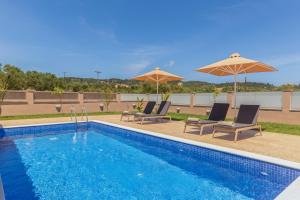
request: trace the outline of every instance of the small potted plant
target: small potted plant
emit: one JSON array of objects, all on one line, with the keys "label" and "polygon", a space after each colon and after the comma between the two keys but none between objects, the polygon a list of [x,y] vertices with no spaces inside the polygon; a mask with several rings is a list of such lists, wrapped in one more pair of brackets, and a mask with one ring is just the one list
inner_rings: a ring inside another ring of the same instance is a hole
[{"label": "small potted plant", "polygon": [[55,107],[57,111],[57,112],[61,112],[62,110],[62,98],[64,91],[63,89],[59,87],[55,87],[52,93],[52,94],[57,95],[58,95],[59,99],[59,104],[55,105]]},{"label": "small potted plant", "polygon": [[137,103],[135,107],[135,110],[138,112],[142,112],[144,107],[144,99],[142,98],[137,97]]},{"label": "small potted plant", "polygon": [[136,108],[136,104],[134,102],[132,105],[133,110],[137,109]]},{"label": "small potted plant", "polygon": [[169,92],[164,92],[166,93],[162,93],[161,96],[162,101],[168,101],[169,97],[170,99],[171,93]]},{"label": "small potted plant", "polygon": [[[213,92],[212,90],[213,99],[213,103],[216,103],[217,99],[217,97],[221,94],[222,90],[222,88],[220,88],[214,87]],[[206,110],[206,115],[209,116],[211,111],[211,108],[210,108]]]},{"label": "small potted plant", "polygon": [[99,106],[101,112],[105,111],[104,110],[104,104],[102,103],[100,103]]}]

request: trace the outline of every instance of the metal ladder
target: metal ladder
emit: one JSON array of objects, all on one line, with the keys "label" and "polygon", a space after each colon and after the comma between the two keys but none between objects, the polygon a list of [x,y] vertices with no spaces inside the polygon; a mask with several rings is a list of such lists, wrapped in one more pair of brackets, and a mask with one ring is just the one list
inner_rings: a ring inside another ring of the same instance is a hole
[{"label": "metal ladder", "polygon": [[[77,143],[78,136],[78,132],[80,127],[78,124],[78,120],[76,110],[74,105],[71,106],[70,114],[70,118],[75,124],[75,132],[72,138],[73,143]],[[86,126],[84,130],[80,129],[80,131],[84,131],[84,138],[85,142],[87,139],[88,123],[89,119],[88,118],[88,114],[87,114],[85,106],[83,106],[81,110],[80,117],[80,122],[85,120],[86,123],[84,123]]]},{"label": "metal ladder", "polygon": [[[77,114],[74,106],[71,106],[70,115],[70,116],[71,121],[75,121],[73,122],[78,123]],[[81,121],[84,121],[84,117],[86,122],[90,121],[89,120],[88,115],[86,111],[85,106],[83,106],[81,112],[80,117]]]},{"label": "metal ladder", "polygon": [[70,117],[71,121],[75,121],[73,122],[77,123],[77,114],[74,106],[71,106],[70,113]]},{"label": "metal ladder", "polygon": [[87,111],[86,113],[86,109],[84,105],[82,108],[81,116],[81,120],[82,122],[85,117],[85,121],[88,122],[89,121]]},{"label": "metal ladder", "polygon": [[[76,111],[74,106],[71,106],[70,115],[71,122],[72,121],[74,121],[76,128],[76,133],[78,130],[78,120]],[[83,106],[80,114],[80,121],[84,121],[85,118],[86,125],[86,129],[88,129],[88,120],[89,122],[88,114],[87,114],[85,106]]]},{"label": "metal ladder", "polygon": [[76,133],[78,129],[78,125],[77,114],[74,106],[72,104],[70,111],[70,117],[71,121],[74,121],[76,128]]}]

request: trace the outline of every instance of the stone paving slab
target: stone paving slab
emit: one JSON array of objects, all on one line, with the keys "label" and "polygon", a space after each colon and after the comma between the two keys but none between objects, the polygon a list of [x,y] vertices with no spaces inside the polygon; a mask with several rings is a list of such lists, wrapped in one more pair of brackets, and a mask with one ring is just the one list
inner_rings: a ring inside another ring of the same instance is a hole
[{"label": "stone paving slab", "polygon": [[[165,121],[161,123],[146,122],[146,123],[142,125],[131,121],[120,121],[120,115],[104,115],[102,116],[90,116],[89,120],[100,120],[108,122],[151,131],[174,136],[193,140],[226,147],[275,157],[300,163],[300,136],[289,135],[283,134],[264,132],[262,136],[254,136],[256,132],[249,131],[239,135],[239,141],[236,143],[233,142],[233,134],[218,134],[216,138],[212,138],[211,129],[204,130],[204,135],[200,136],[198,130],[191,127],[187,129],[187,133],[183,133],[184,122],[180,121]],[[0,122],[1,126],[10,126],[36,124],[62,122],[66,122],[70,121],[70,118],[63,117],[59,118],[28,119],[24,120],[9,120]]]}]

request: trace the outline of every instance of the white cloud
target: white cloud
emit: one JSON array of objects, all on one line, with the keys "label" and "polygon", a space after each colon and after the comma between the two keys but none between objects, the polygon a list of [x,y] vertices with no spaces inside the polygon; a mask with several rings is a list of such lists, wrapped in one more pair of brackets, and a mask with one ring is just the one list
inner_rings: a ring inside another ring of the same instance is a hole
[{"label": "white cloud", "polygon": [[125,54],[130,56],[145,57],[149,57],[162,55],[166,54],[170,52],[170,49],[162,46],[149,45],[151,46],[145,46],[133,49],[125,53]]},{"label": "white cloud", "polygon": [[171,60],[165,65],[163,66],[167,67],[171,67],[175,65],[177,63],[173,60]]},{"label": "white cloud", "polygon": [[142,61],[141,61],[137,63],[130,65],[124,69],[127,69],[125,70],[131,73],[137,73],[141,71],[147,67],[151,64],[150,61],[144,60]]},{"label": "white cloud", "polygon": [[79,24],[84,27],[90,32],[95,34],[101,38],[106,39],[108,39],[112,41],[118,43],[117,38],[114,31],[111,29],[109,29],[99,28],[91,25],[85,17],[81,16],[79,18]]},{"label": "white cloud", "polygon": [[300,64],[300,53],[293,53],[295,54],[291,54],[282,56],[277,56],[276,58],[268,59],[269,60],[264,63],[269,63],[275,66],[286,65],[296,64]]}]

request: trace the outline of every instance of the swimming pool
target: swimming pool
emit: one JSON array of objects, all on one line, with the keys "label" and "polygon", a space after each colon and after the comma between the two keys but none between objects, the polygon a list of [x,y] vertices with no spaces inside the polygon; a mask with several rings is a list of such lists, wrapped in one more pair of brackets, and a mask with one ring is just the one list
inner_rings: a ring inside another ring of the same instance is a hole
[{"label": "swimming pool", "polygon": [[36,126],[31,126],[1,129],[0,134],[0,171],[7,200],[14,199],[242,199],[261,199],[265,200],[273,199],[300,175],[300,171],[296,169],[217,150],[159,137],[148,132],[124,128],[96,122],[76,124],[70,123]]}]

